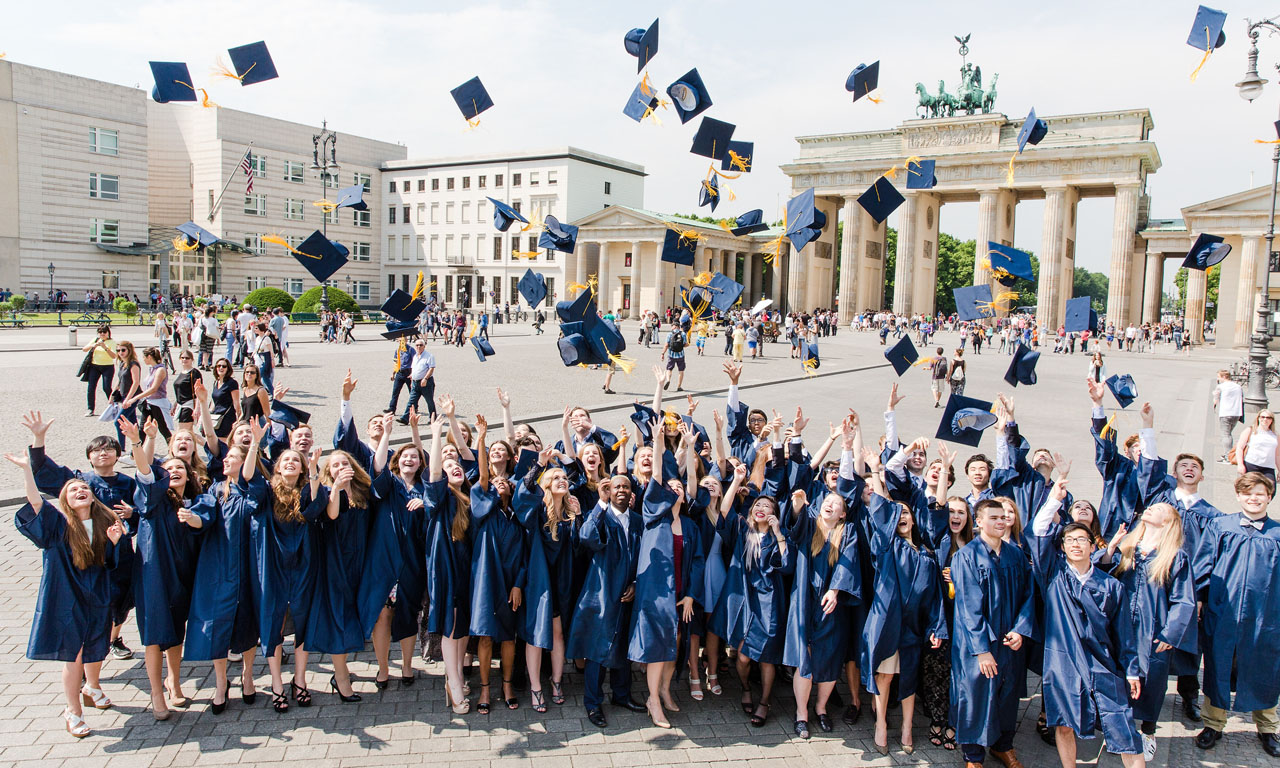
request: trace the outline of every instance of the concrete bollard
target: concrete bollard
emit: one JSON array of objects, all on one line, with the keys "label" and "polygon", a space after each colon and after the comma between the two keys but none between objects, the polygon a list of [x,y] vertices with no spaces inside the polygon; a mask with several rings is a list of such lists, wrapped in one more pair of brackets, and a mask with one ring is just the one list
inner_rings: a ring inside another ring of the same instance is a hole
[{"label": "concrete bollard", "polygon": [[77,328],[74,326],[68,326],[68,343],[69,347],[78,348],[79,346],[77,338]]}]

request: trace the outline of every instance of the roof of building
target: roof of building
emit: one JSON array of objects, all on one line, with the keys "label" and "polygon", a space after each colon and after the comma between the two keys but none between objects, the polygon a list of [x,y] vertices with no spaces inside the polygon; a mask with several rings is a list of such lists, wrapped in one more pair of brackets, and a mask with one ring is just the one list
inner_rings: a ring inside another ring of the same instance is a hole
[{"label": "roof of building", "polygon": [[[622,205],[611,205],[601,210],[621,210],[630,211],[640,215],[656,219],[666,223],[676,224],[719,234],[730,235],[723,227],[716,223],[640,208]],[[769,230],[742,236],[758,240],[770,240],[775,238],[784,231],[781,226],[772,226]],[[732,217],[724,221],[733,222]]]},{"label": "roof of building", "polygon": [[[124,255],[157,255],[173,251],[172,241],[180,234],[176,228],[156,225],[148,225],[148,243],[138,243],[128,246],[94,243],[99,249],[107,252]],[[212,247],[252,255],[254,252],[238,243],[220,238]]]},{"label": "roof of building", "polygon": [[469,155],[462,155],[440,158],[410,159],[385,162],[381,168],[385,172],[441,168],[502,163],[572,159],[640,176],[647,176],[642,165],[617,158],[592,152],[571,146],[561,146],[538,150],[503,153],[488,153]]}]

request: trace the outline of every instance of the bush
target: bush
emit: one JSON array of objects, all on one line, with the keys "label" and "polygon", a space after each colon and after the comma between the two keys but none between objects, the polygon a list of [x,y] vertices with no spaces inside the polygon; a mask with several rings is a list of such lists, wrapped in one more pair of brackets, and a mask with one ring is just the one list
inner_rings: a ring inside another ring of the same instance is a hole
[{"label": "bush", "polygon": [[208,303],[208,299],[204,297],[196,297],[193,302],[193,306],[199,307],[204,305]]},{"label": "bush", "polygon": [[[321,294],[322,290],[320,286],[315,286],[304,293],[292,304],[292,311],[300,313],[319,313]],[[328,304],[330,309],[340,309],[350,312],[359,312],[359,307],[355,300],[347,293],[331,286],[328,290]]]},{"label": "bush", "polygon": [[122,312],[121,306],[128,301],[128,298],[124,296],[117,296],[113,301],[112,305],[114,311],[118,312]]},{"label": "bush", "polygon": [[129,301],[123,301],[119,307],[119,311],[126,315],[126,317],[132,318],[138,314],[138,306],[135,302]]},{"label": "bush", "polygon": [[26,297],[19,294],[16,294],[10,298],[9,302],[12,306],[15,312],[21,312],[25,307],[27,301]]},{"label": "bush", "polygon": [[11,302],[5,301],[7,302],[0,302],[0,314],[6,314],[10,313],[14,311],[14,307]]},{"label": "bush", "polygon": [[252,305],[258,310],[271,307],[280,307],[286,312],[290,312],[296,301],[284,290],[272,287],[263,287],[255,290],[246,295],[241,305],[242,307]]}]

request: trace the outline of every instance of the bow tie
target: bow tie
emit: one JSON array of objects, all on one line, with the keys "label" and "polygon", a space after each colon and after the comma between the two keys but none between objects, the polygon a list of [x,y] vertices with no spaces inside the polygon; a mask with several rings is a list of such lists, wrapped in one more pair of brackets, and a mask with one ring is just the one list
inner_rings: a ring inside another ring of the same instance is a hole
[{"label": "bow tie", "polygon": [[1262,531],[1264,524],[1264,519],[1252,520],[1247,517],[1242,516],[1241,521],[1242,527],[1252,527],[1259,531]]}]

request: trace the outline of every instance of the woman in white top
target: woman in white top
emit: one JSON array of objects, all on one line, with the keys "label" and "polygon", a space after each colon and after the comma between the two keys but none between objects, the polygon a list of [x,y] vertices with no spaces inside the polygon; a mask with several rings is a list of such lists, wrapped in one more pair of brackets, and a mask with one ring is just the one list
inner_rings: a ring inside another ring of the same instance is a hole
[{"label": "woman in white top", "polygon": [[1099,351],[1095,351],[1090,359],[1089,366],[1089,380],[1097,383],[1101,383],[1106,379],[1105,366],[1102,353]]},{"label": "woman in white top", "polygon": [[1255,420],[1255,424],[1245,429],[1236,445],[1236,464],[1240,475],[1250,472],[1256,472],[1266,475],[1274,482],[1276,478],[1277,460],[1277,436],[1274,430],[1275,418],[1272,412],[1264,409],[1259,412]]}]

